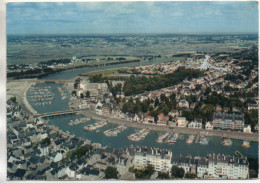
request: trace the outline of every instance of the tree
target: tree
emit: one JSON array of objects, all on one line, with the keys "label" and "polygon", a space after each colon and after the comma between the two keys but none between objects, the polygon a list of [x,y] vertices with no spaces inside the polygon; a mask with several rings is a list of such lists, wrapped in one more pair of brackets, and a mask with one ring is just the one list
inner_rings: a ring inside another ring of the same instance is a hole
[{"label": "tree", "polygon": [[90,96],[90,91],[87,91],[86,94],[86,98],[89,98]]},{"label": "tree", "polygon": [[84,145],[80,147],[79,147],[75,150],[73,151],[69,154],[66,155],[71,159],[76,158],[78,158],[78,159],[84,156],[85,155],[87,155],[85,154],[89,152],[94,148],[90,145]]},{"label": "tree", "polygon": [[204,93],[205,96],[206,94],[206,96],[210,94],[211,90],[211,88],[209,87],[207,87]]},{"label": "tree", "polygon": [[195,179],[197,177],[196,174],[192,173],[186,173],[185,176],[185,178],[190,179]]},{"label": "tree", "polygon": [[74,91],[76,90],[72,91],[72,95],[75,96],[76,96],[76,91]]},{"label": "tree", "polygon": [[145,169],[144,173],[150,177],[155,171],[153,166],[149,164],[148,164]]},{"label": "tree", "polygon": [[175,178],[183,178],[184,177],[184,173],[185,173],[184,169],[180,167],[180,168],[176,166],[172,166],[171,173],[171,175]]},{"label": "tree", "polygon": [[49,137],[47,137],[41,141],[41,144],[45,145],[49,145],[51,142]]},{"label": "tree", "polygon": [[78,83],[74,83],[74,89],[77,89],[78,87]]},{"label": "tree", "polygon": [[80,95],[80,98],[84,98],[84,94],[82,92]]},{"label": "tree", "polygon": [[118,173],[117,168],[109,166],[108,166],[105,171],[105,178],[108,179],[117,179],[118,178],[117,175]]},{"label": "tree", "polygon": [[158,97],[156,97],[154,107],[155,105],[155,107],[159,105],[159,101]]},{"label": "tree", "polygon": [[11,97],[10,100],[15,103],[16,101],[16,97]]},{"label": "tree", "polygon": [[158,175],[157,179],[170,179],[169,173],[163,172],[159,172]]}]

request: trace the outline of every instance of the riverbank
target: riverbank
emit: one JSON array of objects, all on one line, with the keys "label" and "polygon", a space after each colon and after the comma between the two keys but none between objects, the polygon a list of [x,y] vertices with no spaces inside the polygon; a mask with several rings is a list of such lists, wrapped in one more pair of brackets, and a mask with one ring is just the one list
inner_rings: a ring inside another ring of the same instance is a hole
[{"label": "riverbank", "polygon": [[120,119],[112,118],[100,115],[97,114],[87,110],[82,111],[78,114],[84,115],[98,120],[105,120],[110,123],[121,125],[125,125],[129,127],[144,129],[147,129],[151,131],[157,131],[170,132],[188,134],[195,134],[195,135],[199,134],[207,136],[224,137],[241,140],[257,141],[258,143],[259,139],[259,134],[251,133],[236,132],[232,131],[212,130],[199,129],[185,128],[178,127],[160,126],[153,124],[146,124],[129,121],[122,119]]}]

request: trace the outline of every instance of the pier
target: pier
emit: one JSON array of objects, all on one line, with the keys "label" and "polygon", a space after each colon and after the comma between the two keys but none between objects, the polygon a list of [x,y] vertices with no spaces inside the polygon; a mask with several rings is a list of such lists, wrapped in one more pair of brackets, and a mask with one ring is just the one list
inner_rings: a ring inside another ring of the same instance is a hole
[{"label": "pier", "polygon": [[196,138],[195,143],[199,143],[198,142],[200,135],[199,133]]},{"label": "pier", "polygon": [[171,132],[166,139],[165,142],[167,142],[173,134],[173,132]]}]

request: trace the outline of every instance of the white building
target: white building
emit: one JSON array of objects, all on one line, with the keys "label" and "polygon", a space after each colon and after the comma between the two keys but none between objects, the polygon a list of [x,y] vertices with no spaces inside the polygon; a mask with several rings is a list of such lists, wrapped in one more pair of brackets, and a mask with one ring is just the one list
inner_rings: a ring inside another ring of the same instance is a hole
[{"label": "white building", "polygon": [[244,129],[243,127],[243,132],[246,133],[251,133],[251,126],[249,125],[245,125]]},{"label": "white building", "polygon": [[232,156],[218,155],[212,154],[214,155],[209,155],[208,176],[206,176],[210,178],[221,179],[248,179],[249,177],[249,165],[246,157],[238,157]]},{"label": "white building", "polygon": [[178,117],[179,113],[178,114],[178,110],[171,110],[168,115],[172,117],[172,118],[177,117]]},{"label": "white building", "polygon": [[239,114],[218,113],[214,113],[213,122],[213,128],[228,129],[235,130],[239,130],[243,131],[244,123],[244,116]]},{"label": "white building", "polygon": [[170,171],[172,166],[171,164],[172,152],[168,150],[164,150],[157,148],[138,147],[135,149],[134,168],[139,169],[143,169],[149,164],[153,166],[154,166],[155,171],[169,172]]},{"label": "white building", "polygon": [[196,120],[194,121],[193,121],[188,124],[188,128],[193,128],[202,129],[202,120]]},{"label": "white building", "polygon": [[208,130],[213,130],[213,124],[211,122],[207,122],[205,126],[205,129]]},{"label": "white building", "polygon": [[185,100],[180,100],[179,105],[180,108],[189,108],[189,102]]},{"label": "white building", "polygon": [[178,117],[177,119],[177,123],[178,127],[186,127],[188,122],[187,123],[186,117]]}]

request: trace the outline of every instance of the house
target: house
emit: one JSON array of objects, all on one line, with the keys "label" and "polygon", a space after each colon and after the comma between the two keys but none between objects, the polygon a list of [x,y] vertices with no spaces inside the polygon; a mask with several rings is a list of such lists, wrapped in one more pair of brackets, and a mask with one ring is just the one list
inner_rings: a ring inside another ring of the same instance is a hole
[{"label": "house", "polygon": [[78,174],[76,176],[77,179],[82,180],[95,180],[99,179],[100,170],[99,172],[99,170],[92,167],[93,166],[88,166],[83,168],[78,172]]},{"label": "house", "polygon": [[189,108],[189,102],[185,100],[180,100],[179,103],[179,107],[182,108]]},{"label": "house", "polygon": [[130,121],[134,121],[133,120],[135,116],[135,114],[131,113],[127,113],[126,115],[126,119]]},{"label": "house", "polygon": [[58,151],[54,159],[54,162],[58,162],[62,160],[63,158],[63,154],[60,150],[59,153]]},{"label": "house", "polygon": [[172,127],[176,127],[177,125],[177,123],[172,121],[168,121],[168,125]]},{"label": "house", "polygon": [[98,102],[95,106],[95,112],[98,114],[102,115],[102,108],[103,104],[99,101]]},{"label": "house", "polygon": [[254,129],[258,134],[259,130],[259,123],[257,123],[254,128]]},{"label": "house", "polygon": [[178,110],[171,110],[168,115],[172,117],[173,118],[180,116],[179,115]]},{"label": "house", "polygon": [[76,170],[79,168],[77,164],[76,163],[72,163],[68,168],[67,166],[66,173],[68,176],[68,177],[73,178],[77,177],[76,176]]},{"label": "house", "polygon": [[213,130],[213,126],[212,122],[210,122],[208,121],[205,126],[205,129],[208,130]]},{"label": "house", "polygon": [[243,132],[246,133],[251,133],[251,126],[249,125],[245,125],[243,129]]},{"label": "house", "polygon": [[186,127],[188,122],[187,123],[186,117],[178,117],[177,119],[177,123],[178,127]]},{"label": "house", "polygon": [[133,161],[134,163],[133,159],[121,157],[120,156],[116,165],[117,170],[120,175],[123,175],[127,173],[129,169],[129,168],[133,166]]},{"label": "house", "polygon": [[133,118],[133,121],[138,122],[142,120],[142,115],[140,114],[135,114]]},{"label": "house", "polygon": [[111,114],[111,108],[112,108],[110,104],[106,103],[105,102],[102,106],[102,115],[105,116],[110,116]]},{"label": "house", "polygon": [[142,123],[155,123],[154,119],[155,118],[151,116],[147,116],[144,118],[144,122]]},{"label": "house", "polygon": [[222,107],[219,105],[217,105],[216,110],[216,112],[222,112]]},{"label": "house", "polygon": [[195,128],[202,129],[202,120],[200,119],[196,119],[198,120],[193,121],[188,124],[188,128]]},{"label": "house", "polygon": [[258,109],[258,104],[253,104],[249,103],[248,106],[248,110],[251,110]]},{"label": "house", "polygon": [[159,119],[158,118],[157,125],[167,125],[168,121],[169,121],[169,117],[167,116],[164,117]]},{"label": "house", "polygon": [[232,110],[232,112],[241,112],[241,109],[237,107],[233,107]]},{"label": "house", "polygon": [[47,156],[49,153],[49,146],[47,145],[41,145],[39,149],[41,153],[40,157],[41,156]]}]

